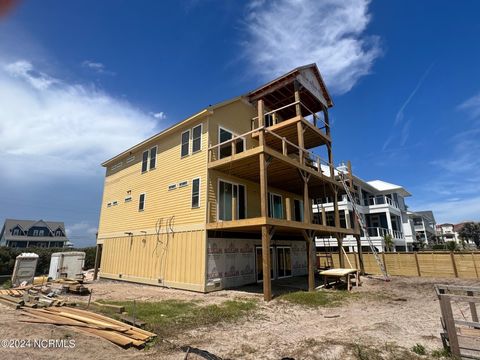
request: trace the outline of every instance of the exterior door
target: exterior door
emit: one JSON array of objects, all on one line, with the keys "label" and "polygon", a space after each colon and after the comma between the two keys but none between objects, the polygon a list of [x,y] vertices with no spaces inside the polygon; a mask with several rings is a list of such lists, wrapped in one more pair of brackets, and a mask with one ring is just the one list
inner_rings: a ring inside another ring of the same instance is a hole
[{"label": "exterior door", "polygon": [[288,277],[292,276],[291,252],[291,247],[278,247],[276,248],[277,258],[277,278],[281,278]]},{"label": "exterior door", "polygon": [[[262,247],[256,247],[256,270],[257,282],[262,282],[263,280],[263,264],[262,251]],[[270,273],[271,279],[275,279],[274,268],[274,264],[273,247],[270,247],[270,251],[271,263]]]},{"label": "exterior door", "polygon": [[[246,218],[246,193],[244,185],[236,184],[231,183],[223,181],[219,181],[219,185],[218,204],[218,220],[228,221],[233,220],[244,219]],[[233,215],[233,209],[234,203],[233,199],[236,199],[235,219]]]}]

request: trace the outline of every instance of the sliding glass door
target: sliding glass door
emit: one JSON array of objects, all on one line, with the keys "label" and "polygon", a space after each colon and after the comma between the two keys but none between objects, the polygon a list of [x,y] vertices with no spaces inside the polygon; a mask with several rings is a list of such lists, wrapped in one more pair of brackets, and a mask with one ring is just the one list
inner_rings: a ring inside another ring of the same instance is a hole
[{"label": "sliding glass door", "polygon": [[278,247],[276,248],[277,256],[277,277],[280,278],[288,277],[292,275],[291,252],[291,248],[289,247]]},{"label": "sliding glass door", "polygon": [[245,186],[240,184],[236,184],[219,180],[218,209],[218,220],[228,221],[242,219],[246,219],[246,195]]}]

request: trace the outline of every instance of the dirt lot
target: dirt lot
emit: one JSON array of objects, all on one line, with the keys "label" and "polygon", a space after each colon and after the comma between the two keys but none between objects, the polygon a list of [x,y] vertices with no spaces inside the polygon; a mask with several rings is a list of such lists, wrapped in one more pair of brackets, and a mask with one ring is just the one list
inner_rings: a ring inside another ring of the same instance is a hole
[{"label": "dirt lot", "polygon": [[72,329],[50,325],[21,323],[19,313],[0,304],[0,339],[75,339],[75,347],[67,349],[0,349],[0,359],[128,359],[132,358],[161,359],[182,359],[186,357],[175,346],[189,345],[209,351],[224,359],[280,359],[287,357],[298,359],[390,359],[418,358],[409,350],[417,343],[422,344],[429,351],[441,348],[440,333],[440,310],[433,288],[433,283],[453,283],[461,285],[475,285],[474,281],[445,279],[393,277],[390,283],[364,277],[362,286],[354,291],[359,293],[340,306],[311,308],[275,299],[269,303],[263,303],[261,294],[250,291],[221,291],[205,295],[190,292],[118,282],[102,281],[89,285],[93,290],[92,299],[117,300],[158,301],[170,299],[196,301],[200,304],[219,304],[230,299],[256,299],[258,303],[257,310],[235,323],[224,323],[190,329],[166,339],[160,339],[158,343],[144,350],[123,349],[105,340],[79,333]]}]

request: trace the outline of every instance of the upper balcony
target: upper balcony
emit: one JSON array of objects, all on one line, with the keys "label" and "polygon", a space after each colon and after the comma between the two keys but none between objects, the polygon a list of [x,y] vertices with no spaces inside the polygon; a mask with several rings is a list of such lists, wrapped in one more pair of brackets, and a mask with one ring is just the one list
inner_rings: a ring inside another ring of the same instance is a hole
[{"label": "upper balcony", "polygon": [[377,195],[375,196],[369,196],[368,198],[364,199],[364,206],[388,205],[393,207],[397,209],[400,209],[398,202],[385,195]]}]

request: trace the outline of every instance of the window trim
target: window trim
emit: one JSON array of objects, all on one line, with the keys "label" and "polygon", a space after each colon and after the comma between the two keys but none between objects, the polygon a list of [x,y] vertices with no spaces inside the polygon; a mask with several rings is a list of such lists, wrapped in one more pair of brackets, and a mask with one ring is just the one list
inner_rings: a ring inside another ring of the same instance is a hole
[{"label": "window trim", "polygon": [[[201,191],[201,177],[195,177],[197,178],[193,178],[191,182],[192,183],[191,200],[191,208],[193,209],[197,209],[201,207],[201,195],[200,197]],[[198,180],[198,204],[197,206],[193,206],[193,198],[194,184],[195,180]]]},{"label": "window trim", "polygon": [[132,197],[130,194],[128,197],[127,195],[124,199],[124,202],[127,203],[131,202],[132,201]]},{"label": "window trim", "polygon": [[186,181],[180,181],[178,184],[178,188],[183,188],[188,186],[188,180],[184,180]]},{"label": "window trim", "polygon": [[[145,208],[146,198],[146,193],[140,193],[139,196],[139,200],[138,211],[140,212],[144,212]],[[142,196],[142,194],[143,196],[143,206],[140,210],[140,206],[141,200],[140,200]]]},{"label": "window trim", "polygon": [[[217,222],[220,221],[229,221],[227,220],[219,220],[219,202],[220,186],[220,182],[223,182],[231,184],[232,186],[239,185],[243,186],[245,189],[245,197],[244,201],[245,205],[245,219],[248,219],[248,188],[246,184],[241,182],[236,182],[224,179],[224,178],[219,177],[218,179],[217,177],[217,185],[216,206],[216,218]],[[232,219],[235,220],[241,220],[239,219]],[[238,206],[238,201],[237,204]]]},{"label": "window trim", "polygon": [[167,189],[168,191],[172,191],[177,189],[177,184],[175,183],[171,184],[169,184]]},{"label": "window trim", "polygon": [[[158,145],[156,145],[152,147],[148,150],[148,171],[153,170],[157,168],[158,152]],[[155,151],[155,165],[152,169],[151,164],[151,160],[152,160],[151,156],[151,152],[153,149],[157,149]]]},{"label": "window trim", "polygon": [[[190,155],[190,143],[191,133],[191,129],[187,129],[181,133],[181,143],[180,141],[181,149],[181,158],[184,158]],[[187,144],[188,144],[187,154],[183,155],[182,150],[183,152],[183,144],[184,146],[183,139],[183,135],[186,133],[188,133],[188,140]]]},{"label": "window trim", "polygon": [[[219,145],[220,143],[220,134],[221,130],[227,131],[228,132],[232,134],[232,138],[239,136],[236,133],[220,125],[218,127],[218,136],[217,141]],[[244,137],[240,137],[243,141],[243,148],[242,152],[245,152],[246,150],[246,138]],[[217,159],[220,159],[220,156],[221,146],[218,146],[217,151]]]},{"label": "window trim", "polygon": [[[198,153],[198,152],[202,151],[202,145],[203,127],[203,123],[201,123],[191,128],[191,140],[192,144],[191,153],[194,154]],[[194,129],[198,128],[199,126],[200,128],[200,147],[198,150],[194,150],[194,148],[193,147],[195,138],[194,137]]]},{"label": "window trim", "polygon": [[[143,174],[147,172],[148,172],[149,164],[149,156],[150,158],[149,151],[151,150],[147,149],[142,152],[141,172]],[[146,167],[144,171],[143,169],[144,159],[144,154],[147,153],[146,163]]]},{"label": "window trim", "polygon": [[280,194],[274,192],[268,191],[268,194],[269,202],[273,199],[272,196],[276,196],[280,197],[281,201],[282,209],[281,217],[279,218],[273,216],[273,200],[272,202],[270,207],[272,212],[272,215],[268,214],[268,203],[267,206],[267,213],[268,217],[275,219],[284,219],[285,214],[284,213],[284,205],[283,196]]}]

